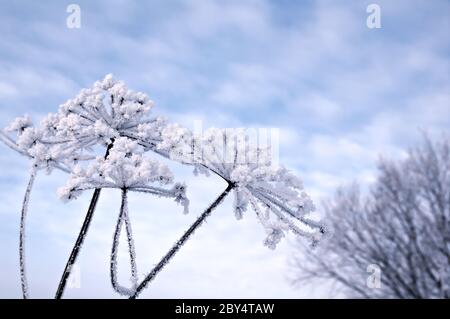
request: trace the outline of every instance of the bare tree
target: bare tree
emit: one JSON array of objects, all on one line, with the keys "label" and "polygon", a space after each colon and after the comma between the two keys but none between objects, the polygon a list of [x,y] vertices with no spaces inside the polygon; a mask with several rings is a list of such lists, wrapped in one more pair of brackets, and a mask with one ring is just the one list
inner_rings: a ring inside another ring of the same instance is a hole
[{"label": "bare tree", "polygon": [[350,297],[377,298],[450,298],[450,139],[446,136],[435,142],[426,137],[420,145],[409,151],[407,159],[400,161],[381,160],[378,169],[379,173],[376,182],[367,192],[362,192],[356,184],[338,190],[334,198],[324,203],[324,211],[330,224],[330,235],[313,251],[299,243],[298,252],[293,259],[294,273],[294,284],[302,284],[318,280],[337,283],[342,293]]}]

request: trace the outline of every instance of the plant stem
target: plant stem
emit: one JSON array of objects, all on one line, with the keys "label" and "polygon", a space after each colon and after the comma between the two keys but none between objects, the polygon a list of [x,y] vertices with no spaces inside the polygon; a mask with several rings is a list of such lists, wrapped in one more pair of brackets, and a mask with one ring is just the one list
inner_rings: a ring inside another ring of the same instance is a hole
[{"label": "plant stem", "polygon": [[[73,248],[70,256],[67,262],[56,293],[55,299],[61,299],[65,289],[65,287],[73,266],[79,253],[86,235],[100,195],[101,189],[98,188],[94,190],[86,216],[77,239]],[[114,141],[113,139],[109,145],[108,145],[105,156],[105,160],[109,156],[109,152],[113,146]]]},{"label": "plant stem", "polygon": [[31,170],[29,182],[24,196],[21,214],[20,225],[19,251],[20,265],[20,273],[22,290],[23,298],[26,299],[29,297],[28,292],[28,288],[26,272],[25,249],[25,231],[26,219],[31,191],[34,183],[37,171],[37,168],[34,164]]},{"label": "plant stem", "polygon": [[200,216],[182,236],[163,258],[160,261],[146,277],[137,288],[134,294],[129,299],[136,299],[140,293],[156,276],[169,262],[175,255],[183,245],[190,237],[195,231],[198,228],[202,225],[205,220],[211,213],[224,199],[235,186],[229,182],[228,186],[219,196]]},{"label": "plant stem", "polygon": [[[111,282],[113,287],[115,291],[122,295],[131,296],[134,292],[137,286],[137,268],[134,242],[132,234],[132,230],[128,212],[127,189],[122,189],[122,201],[119,215],[114,234],[110,262],[110,272]],[[117,276],[117,258],[121,229],[124,222],[125,222],[130,260],[131,267],[132,283],[133,285],[131,289],[122,286],[118,283]]]}]

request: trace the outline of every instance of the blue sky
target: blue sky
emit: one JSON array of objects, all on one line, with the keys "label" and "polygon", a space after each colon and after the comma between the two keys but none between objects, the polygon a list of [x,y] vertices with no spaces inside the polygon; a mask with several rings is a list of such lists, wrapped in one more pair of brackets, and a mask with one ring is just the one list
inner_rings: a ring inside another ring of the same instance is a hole
[{"label": "blue sky", "polygon": [[[109,72],[126,82],[130,88],[146,92],[156,103],[155,113],[188,126],[201,119],[203,126],[280,128],[280,161],[299,174],[316,202],[332,193],[334,188],[356,179],[364,183],[373,181],[378,155],[401,159],[406,148],[420,138],[422,129],[434,135],[449,131],[450,123],[450,2],[444,0],[350,1],[146,1],[76,1],[81,8],[81,29],[66,28],[66,1],[0,1],[0,126],[4,126],[15,117],[27,113],[38,119]],[[290,288],[288,260],[295,238],[289,237],[274,253],[261,246],[265,235],[250,212],[243,221],[234,221],[229,200],[142,296],[152,297],[326,297],[329,293],[325,287]],[[54,192],[65,181],[63,174],[40,177],[30,208],[28,232],[28,248],[30,291],[32,297],[51,297],[87,206],[88,195],[71,204],[60,204]],[[224,187],[218,180],[192,177],[189,169],[174,166],[178,177],[188,183],[193,204],[191,216],[182,216],[175,204],[136,197],[134,207],[140,271],[146,272],[195,217]],[[2,146],[0,154],[0,297],[20,297],[17,253],[19,209],[27,179],[27,161]],[[68,290],[67,297],[113,297],[108,278],[108,257],[119,200],[115,192],[104,192],[80,261],[81,287]],[[368,29],[366,8],[372,2],[381,6],[381,29]]]}]

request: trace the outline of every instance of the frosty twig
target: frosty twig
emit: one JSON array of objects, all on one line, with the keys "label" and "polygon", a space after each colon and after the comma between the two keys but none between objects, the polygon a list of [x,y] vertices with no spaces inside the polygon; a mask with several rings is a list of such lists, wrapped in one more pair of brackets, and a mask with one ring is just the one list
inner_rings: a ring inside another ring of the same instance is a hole
[{"label": "frosty twig", "polygon": [[27,299],[29,295],[28,290],[28,285],[26,272],[25,247],[26,231],[25,227],[26,223],[26,219],[31,191],[34,183],[37,171],[36,167],[34,164],[31,170],[29,182],[24,196],[21,215],[20,224],[19,254],[20,256],[20,270],[21,282],[23,298]]},{"label": "frosty twig", "polygon": [[[137,270],[135,246],[128,212],[127,195],[127,189],[122,189],[122,199],[120,211],[114,234],[114,236],[111,254],[110,263],[110,272],[111,282],[113,287],[115,291],[122,295],[129,296],[133,294],[136,289],[137,285],[138,277]],[[131,269],[132,288],[127,288],[122,286],[118,283],[117,276],[117,258],[120,234],[121,232],[121,228],[125,222],[128,247]]]},{"label": "frosty twig", "polygon": [[[65,287],[73,266],[76,260],[88,231],[90,223],[100,196],[101,188],[96,188],[93,193],[83,224],[81,228],[78,236],[65,267],[56,292],[55,298],[60,299],[64,292]],[[108,147],[105,156],[107,158],[111,149],[113,145],[113,141]]]},{"label": "frosty twig", "polygon": [[231,183],[219,196],[200,216],[182,236],[169,251],[152,270],[139,285],[134,293],[129,299],[133,299],[137,298],[141,291],[147,287],[147,286],[156,276],[170,261],[184,244],[203,223],[205,220],[212,212],[224,199],[234,187]]}]

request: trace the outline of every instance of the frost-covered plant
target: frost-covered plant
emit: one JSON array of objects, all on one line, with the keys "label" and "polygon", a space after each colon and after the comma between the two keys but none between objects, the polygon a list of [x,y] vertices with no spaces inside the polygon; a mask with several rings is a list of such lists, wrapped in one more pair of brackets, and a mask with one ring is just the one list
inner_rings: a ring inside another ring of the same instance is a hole
[{"label": "frost-covered plant", "polygon": [[[113,241],[110,266],[111,279],[113,288],[122,295],[132,295],[136,289],[137,281],[137,270],[134,243],[128,209],[127,195],[129,191],[149,193],[157,196],[173,198],[185,207],[183,212],[187,213],[189,201],[186,196],[184,184],[176,184],[170,190],[149,184],[157,183],[161,185],[169,185],[173,180],[173,176],[168,167],[143,155],[145,150],[135,141],[125,137],[119,137],[115,142],[106,159],[99,157],[85,169],[80,166],[75,167],[66,185],[58,190],[59,197],[66,200],[74,199],[84,191],[101,188],[113,188],[122,190],[122,201]],[[131,266],[133,288],[126,288],[120,285],[117,280],[117,252],[121,229],[125,222]]]},{"label": "frost-covered plant", "polygon": [[176,125],[171,125],[162,131],[163,140],[158,147],[169,154],[172,159],[195,165],[194,174],[203,173],[207,175],[212,171],[226,181],[228,185],[223,192],[203,213],[175,244],[137,288],[134,299],[171,259],[195,231],[230,192],[234,192],[234,211],[237,219],[241,219],[250,204],[268,235],[263,244],[273,250],[289,229],[297,235],[310,238],[314,245],[324,232],[324,227],[318,222],[308,217],[315,209],[311,199],[303,190],[302,181],[285,168],[272,164],[270,148],[263,148],[251,143],[245,129],[236,129],[232,130],[213,128],[208,129],[202,136],[194,136],[189,130]]},{"label": "frost-covered plant", "polygon": [[[29,116],[16,119],[4,130],[0,131],[0,139],[8,146],[19,153],[31,159],[32,167],[30,178],[24,199],[21,221],[20,252],[22,288],[24,298],[28,297],[25,269],[25,258],[24,254],[25,240],[25,220],[31,191],[37,170],[44,169],[49,173],[56,168],[68,173],[81,161],[92,160],[98,156],[99,146],[105,146],[105,159],[115,140],[121,137],[127,137],[137,140],[145,140],[145,150],[153,149],[158,152],[155,147],[160,141],[161,132],[165,125],[163,118],[149,116],[154,103],[143,93],[129,90],[123,82],[115,80],[111,75],[107,75],[103,80],[95,83],[91,88],[82,90],[77,96],[61,105],[57,113],[52,113],[42,120],[39,126],[33,126]],[[79,252],[86,234],[100,194],[101,188],[96,188],[93,194],[85,220],[66,266],[58,288],[57,298],[61,297],[71,269]],[[11,136],[15,131],[16,137]]]},{"label": "frost-covered plant", "polygon": [[[97,81],[90,89],[84,89],[74,98],[61,105],[57,114],[49,114],[36,129],[28,117],[19,118],[10,125],[9,131],[0,131],[0,139],[8,146],[31,159],[33,168],[29,184],[25,195],[21,221],[21,272],[24,297],[27,297],[24,255],[25,218],[31,190],[37,169],[46,169],[49,174],[55,167],[70,174],[69,181],[58,191],[61,198],[68,200],[75,199],[82,191],[94,190],[86,216],[66,266],[58,287],[56,298],[62,297],[66,283],[84,240],[102,188],[120,189],[122,194],[121,207],[114,234],[110,265],[111,283],[118,293],[135,298],[164,267],[196,230],[229,193],[234,193],[234,213],[239,220],[251,206],[267,233],[264,244],[273,250],[287,231],[309,238],[314,244],[323,232],[323,227],[310,216],[314,208],[311,200],[303,190],[302,182],[285,168],[274,165],[270,158],[270,150],[250,144],[245,130],[209,129],[200,137],[177,124],[169,124],[162,118],[149,116],[153,104],[144,93],[130,91],[122,81],[117,81],[109,74],[101,81]],[[164,188],[174,179],[167,167],[148,157],[148,150],[180,163],[194,166],[194,174],[215,174],[227,182],[227,187],[199,217],[146,277],[142,282],[138,283],[134,244],[128,209],[128,191],[140,192],[173,199],[184,207],[186,213],[189,202],[185,193],[186,185],[177,183],[171,188]],[[127,236],[132,275],[132,287],[128,288],[120,285],[117,280],[117,251],[121,231],[124,225]],[[13,138],[8,132],[17,132],[17,138]]]},{"label": "frost-covered plant", "polygon": [[70,140],[85,148],[96,145],[100,142],[110,145],[112,139],[122,136],[133,138],[144,138],[149,145],[156,145],[160,140],[160,133],[165,124],[163,119],[158,117],[150,117],[150,111],[154,104],[145,93],[130,91],[123,82],[115,80],[112,75],[108,75],[101,81],[95,82],[92,88],[84,89],[73,99],[69,100],[60,106],[58,114],[52,114],[47,117],[44,123],[49,130],[53,131],[55,136],[63,140]]},{"label": "frost-covered plant", "polygon": [[[34,127],[30,117],[26,116],[17,118],[5,129],[0,131],[0,140],[9,147],[21,154],[27,157],[31,160],[30,178],[25,193],[22,205],[20,224],[19,249],[20,265],[20,274],[23,298],[29,297],[26,272],[25,253],[25,233],[26,219],[30,197],[38,170],[45,169],[48,175],[55,168],[69,173],[69,167],[71,162],[75,156],[81,159],[83,157],[74,150],[68,150],[63,148],[61,144],[54,144],[47,141],[48,136],[44,130]],[[11,135],[15,134],[15,139]]]},{"label": "frost-covered plant", "polygon": [[[165,121],[159,117],[150,117],[150,113],[153,103],[146,94],[129,90],[123,82],[115,80],[112,75],[108,75],[101,81],[95,82],[92,88],[84,89],[74,98],[61,105],[57,115],[49,115],[45,121],[46,130],[52,131],[57,139],[64,142],[74,141],[78,148],[89,151],[99,144],[107,147],[105,158],[109,155],[109,151],[118,137],[126,137],[137,140],[145,140],[145,150],[156,150],[156,146],[161,140],[161,132],[165,125]],[[96,206],[102,188],[95,188],[83,226],[65,268],[56,296],[58,298],[62,296],[71,268],[77,256]]]}]

